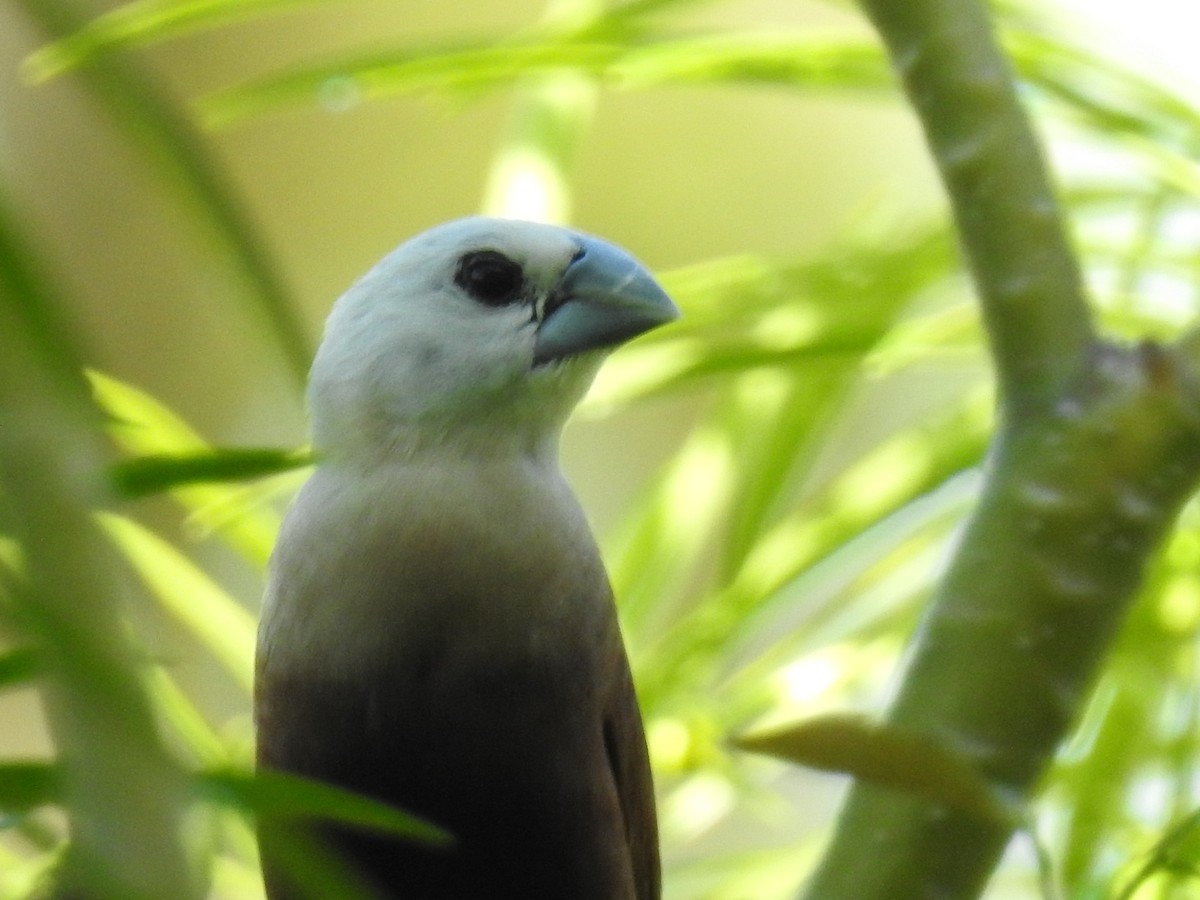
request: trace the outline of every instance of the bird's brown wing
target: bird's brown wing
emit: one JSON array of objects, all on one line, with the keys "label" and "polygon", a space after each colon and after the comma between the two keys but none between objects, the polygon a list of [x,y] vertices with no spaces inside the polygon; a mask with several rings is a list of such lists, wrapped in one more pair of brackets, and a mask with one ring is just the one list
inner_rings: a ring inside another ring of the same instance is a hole
[{"label": "bird's brown wing", "polygon": [[[323,828],[329,846],[391,900],[659,900],[659,867],[652,787],[643,730],[606,577],[584,521],[556,484],[519,479],[522,469],[489,480],[473,468],[436,476],[421,470],[421,477],[377,489],[355,488],[352,505],[316,475],[290,516],[290,530],[276,547],[275,571],[259,642],[257,708],[260,765],[325,781],[382,800],[443,826],[458,839],[451,851],[440,853],[344,828]],[[272,900],[292,899],[274,858],[272,822],[260,829]],[[337,540],[333,520],[356,522],[354,541]],[[388,496],[392,516],[378,512],[377,496]]]},{"label": "bird's brown wing", "polygon": [[643,724],[624,647],[619,647],[621,666],[607,707],[603,728],[606,752],[617,788],[624,820],[631,859],[637,900],[659,900],[661,893],[661,868],[653,784]]}]

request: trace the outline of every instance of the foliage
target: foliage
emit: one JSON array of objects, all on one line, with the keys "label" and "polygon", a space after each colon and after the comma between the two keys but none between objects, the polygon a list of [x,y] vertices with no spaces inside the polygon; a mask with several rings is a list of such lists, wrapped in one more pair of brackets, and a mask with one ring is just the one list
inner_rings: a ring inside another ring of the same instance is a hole
[{"label": "foliage", "polygon": [[[634,659],[659,787],[669,898],[789,897],[813,869],[829,823],[805,821],[792,767],[735,750],[728,737],[806,719],[809,746],[791,755],[934,799],[961,797],[991,808],[957,752],[875,726],[829,728],[846,709],[879,712],[956,530],[979,499],[995,401],[983,360],[983,332],[947,222],[881,227],[867,219],[805,257],[768,253],[704,260],[660,274],[686,318],[624,350],[610,361],[580,414],[594,416],[683,397],[697,409],[693,428],[608,544],[609,564]],[[32,896],[63,857],[68,879],[95,896],[259,896],[253,840],[243,813],[289,802],[228,772],[248,769],[246,733],[206,713],[169,665],[140,653],[155,615],[172,621],[248,695],[254,619],[230,592],[168,539],[139,523],[132,497],[159,491],[205,534],[256,566],[264,564],[279,518],[269,500],[290,493],[303,477],[304,451],[215,448],[142,391],[83,369],[54,273],[36,264],[26,219],[6,200],[0,210],[0,508],[0,690],[41,689],[56,746],[56,761],[0,760],[0,899]],[[177,104],[129,51],[243,18],[264,28],[300,0],[137,0],[85,21],[58,0],[20,0],[49,43],[25,62],[29,79],[79,78],[205,235],[208,252],[239,267],[264,332],[298,373],[309,353],[294,304],[204,130],[273,114],[282,106],[420,92],[467,102],[489,91],[510,91],[519,106],[507,144],[496,148],[495,200],[516,175],[499,164],[519,144],[548,196],[570,191],[572,148],[587,140],[589,91],[642,91],[708,85],[892,96],[885,55],[861,28],[781,35],[697,25],[697,0],[557,3],[544,20],[517,33],[425,46],[394,36],[385,47],[305,64]],[[1200,692],[1195,636],[1200,620],[1200,509],[1187,505],[1150,567],[1077,723],[1031,807],[1001,795],[999,806],[1028,823],[1039,852],[1008,859],[992,882],[993,896],[1174,897],[1194,889]],[[1178,236],[1194,210],[1196,107],[1157,83],[1091,55],[1041,14],[1005,4],[995,12],[1025,95],[1055,141],[1107,154],[1101,176],[1061,163],[1062,197],[1102,329],[1118,336],[1175,338],[1194,313],[1194,246]],[[376,826],[387,813],[293,790],[296,815],[331,809]],[[1062,323],[1031,339],[1052,347],[1076,328]],[[69,855],[56,804],[69,811],[76,849]],[[894,409],[912,391],[924,396],[922,407]],[[565,103],[555,88],[584,83]],[[1165,300],[1187,293],[1183,313]]]}]

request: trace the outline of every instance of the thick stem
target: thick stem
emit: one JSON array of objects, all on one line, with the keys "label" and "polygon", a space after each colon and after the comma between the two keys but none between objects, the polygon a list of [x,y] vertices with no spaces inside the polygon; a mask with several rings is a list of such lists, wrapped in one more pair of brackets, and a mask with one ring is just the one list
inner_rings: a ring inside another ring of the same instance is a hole
[{"label": "thick stem", "polygon": [[[1125,350],[1097,340],[1040,155],[990,31],[983,5],[973,0],[864,0],[906,83],[951,197],[961,241],[973,271],[998,372],[1003,413],[983,495],[913,641],[910,663],[886,720],[942,742],[949,752],[973,761],[983,778],[1006,798],[1020,803],[1030,795],[1082,705],[1108,647],[1141,583],[1142,570],[1200,476],[1200,400],[1195,383],[1197,339],[1170,350],[1151,344]],[[861,782],[853,787],[830,846],[806,892],[812,900],[893,900],[976,897],[1011,836],[1011,825],[954,810],[933,800]]]},{"label": "thick stem", "polygon": [[[1020,802],[1031,793],[1082,706],[1114,634],[1141,582],[1142,570],[1200,476],[1200,403],[1186,382],[1187,363],[1155,346],[1130,350],[1104,349],[1087,377],[1059,400],[1054,412],[1026,428],[1005,430],[996,444],[985,492],[914,640],[911,661],[887,720],[929,735],[957,755],[968,758],[1001,795]],[[1005,823],[976,818],[928,800],[861,783],[853,788],[833,841],[808,891],[812,900],[900,900],[929,897],[977,897],[1012,832]]]},{"label": "thick stem", "polygon": [[1003,405],[1014,414],[1059,392],[1085,366],[1094,334],[1076,260],[1070,248],[1037,141],[1018,102],[1008,66],[995,41],[985,6],[978,0],[863,0],[863,5],[881,33],[920,120],[950,198],[962,246],[973,271],[998,372]]},{"label": "thick stem", "polygon": [[61,896],[80,896],[95,900],[142,900],[199,897],[181,842],[182,821],[190,803],[187,779],[160,743],[152,710],[141,684],[120,611],[122,587],[117,560],[94,523],[88,503],[103,493],[103,460],[97,436],[100,417],[90,405],[83,380],[65,348],[26,249],[16,240],[0,197],[0,519],[21,548],[20,576],[1,610],[13,616],[7,625],[36,652],[48,722],[65,773],[66,801],[72,841]]}]

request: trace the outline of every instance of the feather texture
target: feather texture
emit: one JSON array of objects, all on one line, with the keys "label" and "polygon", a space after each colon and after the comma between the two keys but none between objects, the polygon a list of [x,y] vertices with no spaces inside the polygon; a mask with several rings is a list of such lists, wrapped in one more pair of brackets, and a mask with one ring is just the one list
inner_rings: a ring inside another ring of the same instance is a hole
[{"label": "feather texture", "polygon": [[[324,826],[319,835],[382,897],[412,900],[658,900],[660,880],[653,788],[641,719],[606,574],[583,514],[558,469],[556,446],[562,421],[590,379],[606,345],[666,318],[657,288],[624,251],[548,226],[467,219],[399,250],[338,302],[314,370],[311,400],[319,448],[326,458],[289,510],[274,554],[257,655],[256,715],[259,765],[315,778],[384,800],[448,829],[457,840],[451,849],[431,849],[342,827]],[[300,900],[308,896],[283,865],[287,825],[268,819],[259,823],[264,875],[270,900]],[[552,343],[536,347],[540,318],[577,299],[557,286],[583,284],[589,314],[559,321]],[[620,311],[597,329],[589,323],[606,313],[608,284],[621,285]],[[606,269],[591,273],[578,265],[590,247]],[[464,290],[484,293],[485,309],[463,297]],[[487,264],[463,278],[463,259]]]}]

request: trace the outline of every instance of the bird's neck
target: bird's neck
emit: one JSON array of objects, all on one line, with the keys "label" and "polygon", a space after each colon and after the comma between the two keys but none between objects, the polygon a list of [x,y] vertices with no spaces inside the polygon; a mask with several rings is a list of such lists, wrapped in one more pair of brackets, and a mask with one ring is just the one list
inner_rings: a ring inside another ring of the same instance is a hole
[{"label": "bird's neck", "polygon": [[335,431],[314,429],[314,447],[318,458],[335,464],[369,470],[399,464],[421,464],[428,461],[478,463],[483,464],[506,460],[518,461],[538,467],[557,468],[560,428],[522,428],[523,422],[506,427],[503,423],[479,423],[470,427],[462,427],[461,423],[430,421],[403,423],[380,423],[376,421],[345,425]]}]

